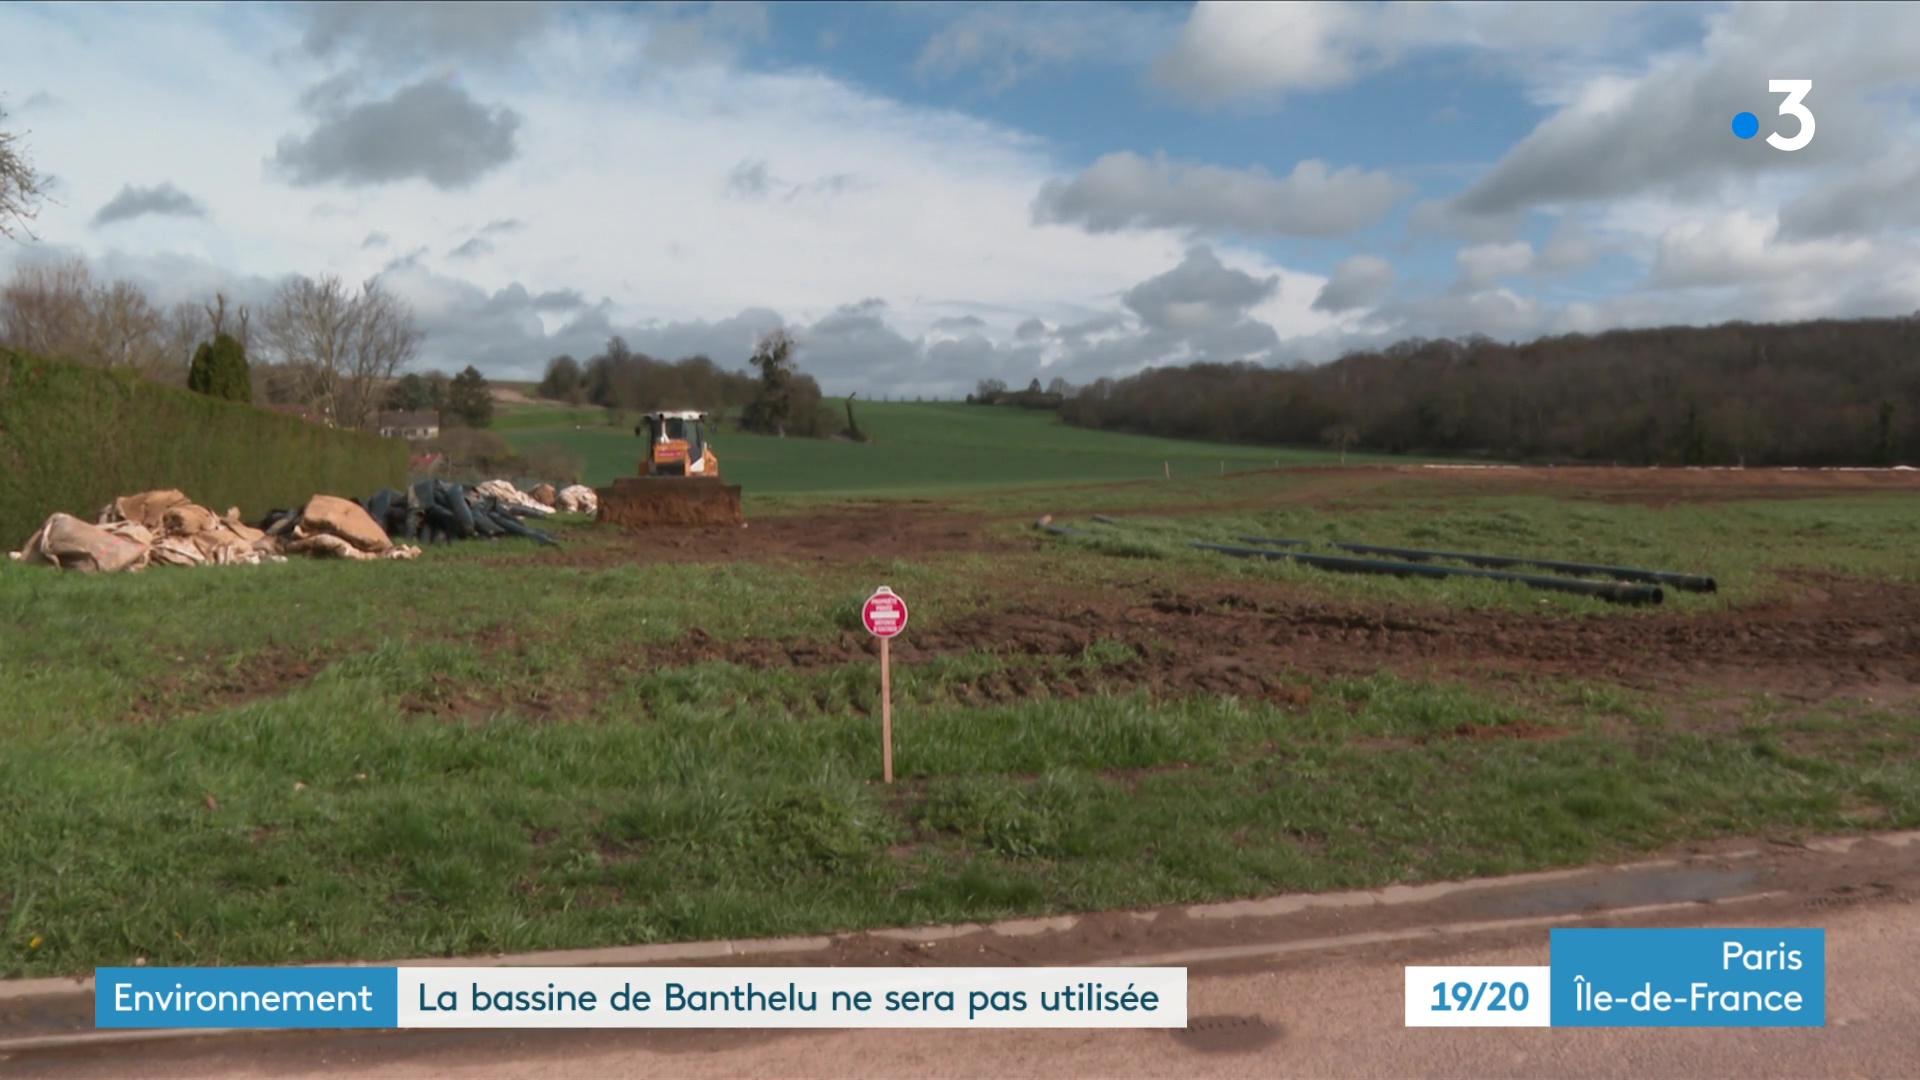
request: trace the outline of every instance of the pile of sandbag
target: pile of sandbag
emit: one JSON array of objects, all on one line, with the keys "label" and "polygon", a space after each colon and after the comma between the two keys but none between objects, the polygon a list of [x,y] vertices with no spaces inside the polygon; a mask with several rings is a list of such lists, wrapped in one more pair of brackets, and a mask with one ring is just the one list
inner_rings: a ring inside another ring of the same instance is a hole
[{"label": "pile of sandbag", "polygon": [[100,512],[97,524],[88,524],[64,513],[54,513],[11,559],[85,571],[117,572],[138,570],[147,565],[249,565],[284,560],[275,541],[241,521],[237,509],[230,509],[224,518],[193,502],[181,491],[167,489],[126,496],[115,500]]},{"label": "pile of sandbag", "polygon": [[545,488],[549,495],[547,500],[540,500],[535,493],[520,492],[511,482],[501,479],[494,479],[475,485],[471,492],[481,498],[491,498],[496,500],[504,507],[509,507],[514,515],[543,517],[554,513],[551,485],[541,485],[535,491]]},{"label": "pile of sandbag", "polygon": [[[427,544],[448,543],[457,540],[521,537],[552,546],[557,543],[550,534],[526,525],[519,518],[552,513],[545,508],[504,500],[497,494],[482,494],[495,481],[469,489],[459,484],[430,479],[413,484],[405,492],[386,488],[358,504],[369,517],[393,535]],[[504,488],[518,494],[509,483]]]},{"label": "pile of sandbag", "polygon": [[11,559],[85,571],[135,571],[149,565],[242,565],[286,561],[286,555],[298,554],[356,559],[409,559],[422,553],[418,546],[396,545],[358,503],[332,496],[314,495],[301,511],[271,516],[263,529],[243,523],[236,507],[222,517],[190,501],[183,492],[167,489],[120,497],[101,511],[98,524],[90,525],[64,513],[55,513]]},{"label": "pile of sandbag", "polygon": [[68,514],[55,513],[26,541],[21,550],[9,553],[12,560],[84,571],[113,572],[138,569],[148,563],[151,535],[143,527],[127,523],[112,529],[88,524]]},{"label": "pile of sandbag", "polygon": [[278,548],[263,532],[241,521],[238,508],[230,508],[224,518],[193,502],[182,492],[171,488],[120,497],[101,510],[99,524],[131,540],[139,540],[144,532],[149,563],[180,566],[254,564],[280,559]]},{"label": "pile of sandbag", "polygon": [[593,489],[584,485],[574,484],[561,489],[555,496],[555,505],[557,509],[567,512],[592,513],[597,512],[597,495]]},{"label": "pile of sandbag", "polygon": [[299,512],[273,511],[263,523],[265,535],[279,541],[288,553],[366,560],[375,559],[412,559],[422,554],[419,546],[394,544],[386,531],[361,504],[337,496],[315,495]]}]

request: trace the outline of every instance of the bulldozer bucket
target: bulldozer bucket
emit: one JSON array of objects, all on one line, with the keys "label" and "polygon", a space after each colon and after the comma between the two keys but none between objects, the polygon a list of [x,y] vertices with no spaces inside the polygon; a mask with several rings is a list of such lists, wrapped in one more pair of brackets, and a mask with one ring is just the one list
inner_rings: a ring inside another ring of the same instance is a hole
[{"label": "bulldozer bucket", "polygon": [[597,489],[598,503],[597,520],[628,527],[720,525],[738,525],[742,522],[740,486],[725,484],[717,478],[645,477],[616,479],[611,486]]}]

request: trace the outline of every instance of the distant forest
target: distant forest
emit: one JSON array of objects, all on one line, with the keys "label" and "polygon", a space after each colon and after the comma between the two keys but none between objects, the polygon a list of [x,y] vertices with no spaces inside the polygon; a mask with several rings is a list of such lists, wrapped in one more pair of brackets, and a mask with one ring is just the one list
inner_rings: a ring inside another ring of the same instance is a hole
[{"label": "distant forest", "polygon": [[1920,464],[1920,318],[1904,318],[1662,328],[1564,336],[1511,345],[1486,340],[1411,340],[1311,368],[1277,369],[1242,363],[1161,368],[1084,387],[1064,402],[1061,415],[1075,425],[1176,437],[1267,444],[1317,443],[1358,450],[1633,464],[1859,465]]}]

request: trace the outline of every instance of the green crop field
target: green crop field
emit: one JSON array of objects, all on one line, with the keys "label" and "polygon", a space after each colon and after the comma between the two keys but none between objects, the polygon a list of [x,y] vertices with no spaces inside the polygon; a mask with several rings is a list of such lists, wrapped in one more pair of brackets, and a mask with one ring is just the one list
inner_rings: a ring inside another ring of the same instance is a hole
[{"label": "green crop field", "polygon": [[[1066,426],[1050,412],[949,403],[859,403],[856,415],[872,442],[759,436],[720,426],[711,438],[728,481],[742,484],[749,495],[920,494],[1039,485],[1163,478],[1169,468],[1176,478],[1187,479],[1276,465],[1333,462],[1338,456],[1323,450],[1220,445],[1093,431]],[[518,450],[542,443],[558,444],[585,462],[587,483],[599,485],[634,472],[640,449],[630,418],[613,425],[601,409],[538,406],[502,412],[494,424]]]}]

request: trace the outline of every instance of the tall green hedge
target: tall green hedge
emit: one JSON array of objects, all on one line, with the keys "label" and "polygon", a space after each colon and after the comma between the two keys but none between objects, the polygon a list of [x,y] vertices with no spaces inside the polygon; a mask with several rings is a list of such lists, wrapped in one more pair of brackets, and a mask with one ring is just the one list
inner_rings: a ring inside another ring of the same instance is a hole
[{"label": "tall green hedge", "polygon": [[16,549],[51,512],[64,511],[90,521],[102,506],[120,495],[158,488],[176,488],[219,513],[236,504],[249,519],[272,508],[297,506],[317,492],[358,498],[406,480],[407,444],[359,432],[330,430],[293,417],[155,384],[127,373],[44,360],[0,349],[0,548]]}]

